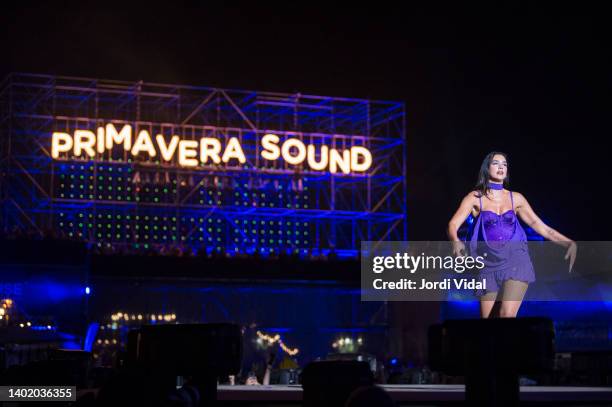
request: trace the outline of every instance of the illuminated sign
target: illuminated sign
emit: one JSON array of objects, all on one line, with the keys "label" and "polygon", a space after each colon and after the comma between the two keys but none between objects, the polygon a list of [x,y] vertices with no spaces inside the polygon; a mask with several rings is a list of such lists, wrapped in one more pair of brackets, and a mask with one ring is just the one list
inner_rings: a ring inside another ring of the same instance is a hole
[{"label": "illuminated sign", "polygon": [[[187,140],[173,134],[168,141],[162,134],[158,134],[153,138],[148,130],[139,130],[134,140],[132,126],[124,124],[120,131],[111,123],[103,127],[98,127],[96,132],[89,130],[75,130],[73,135],[63,132],[53,132],[52,137],[51,155],[56,160],[64,153],[71,154],[75,157],[87,156],[94,159],[96,155],[112,150],[115,146],[122,145],[123,149],[134,157],[144,154],[151,158],[160,157],[163,162],[176,162],[183,167],[196,167],[200,165],[226,163],[245,164],[247,160],[239,139],[235,137],[230,137],[224,147],[218,138],[210,137],[203,137],[198,140]],[[372,153],[364,146],[353,146],[347,149],[339,150],[326,145],[306,144],[298,138],[289,138],[281,142],[280,136],[273,134],[265,134],[259,142],[262,149],[259,153],[264,160],[275,161],[282,157],[285,162],[294,166],[305,164],[312,170],[348,174],[352,172],[363,173],[372,166]]]}]

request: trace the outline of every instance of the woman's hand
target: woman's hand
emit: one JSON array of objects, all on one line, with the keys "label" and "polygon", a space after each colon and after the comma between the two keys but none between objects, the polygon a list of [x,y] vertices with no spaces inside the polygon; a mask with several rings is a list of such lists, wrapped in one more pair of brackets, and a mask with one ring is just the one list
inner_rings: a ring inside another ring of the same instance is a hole
[{"label": "woman's hand", "polygon": [[464,257],[466,254],[466,250],[465,245],[463,241],[457,240],[459,241],[453,241],[452,244],[452,251],[454,256],[457,257]]},{"label": "woman's hand", "polygon": [[571,241],[569,245],[566,253],[564,258],[566,261],[569,257],[570,262],[569,267],[569,273],[571,273],[575,260],[577,252],[577,244],[573,241]]}]

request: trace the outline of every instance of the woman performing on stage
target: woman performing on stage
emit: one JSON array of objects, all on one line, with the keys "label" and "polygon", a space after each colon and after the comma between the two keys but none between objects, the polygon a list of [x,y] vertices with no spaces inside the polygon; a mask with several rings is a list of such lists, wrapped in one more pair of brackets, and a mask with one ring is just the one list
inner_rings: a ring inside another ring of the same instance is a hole
[{"label": "woman performing on stage", "polygon": [[535,281],[535,273],[528,253],[526,234],[519,222],[517,216],[545,239],[553,241],[567,248],[565,258],[570,260],[570,272],[575,260],[577,247],[575,242],[547,225],[536,215],[523,195],[507,189],[509,184],[507,155],[500,152],[490,152],[483,161],[475,190],[466,195],[448,225],[448,237],[453,243],[453,255],[458,256],[466,256],[465,245],[457,236],[457,232],[470,213],[477,218],[470,241],[470,255],[474,257],[486,252],[489,256],[485,258],[485,267],[479,272],[479,279],[486,280],[486,290],[477,290],[476,295],[480,297],[481,318],[516,317],[529,283]]}]

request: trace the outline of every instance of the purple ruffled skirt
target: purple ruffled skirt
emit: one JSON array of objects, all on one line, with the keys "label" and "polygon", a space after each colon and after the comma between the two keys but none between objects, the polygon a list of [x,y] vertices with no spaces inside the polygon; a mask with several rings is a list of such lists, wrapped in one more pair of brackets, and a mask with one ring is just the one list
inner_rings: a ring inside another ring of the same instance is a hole
[{"label": "purple ruffled skirt", "polygon": [[485,267],[478,272],[478,279],[486,283],[486,289],[481,289],[475,290],[475,295],[479,297],[489,292],[499,292],[505,280],[515,280],[530,283],[535,281],[535,273],[533,265],[528,252],[526,242],[507,242],[508,244],[500,250],[485,250],[488,256],[485,256]]}]

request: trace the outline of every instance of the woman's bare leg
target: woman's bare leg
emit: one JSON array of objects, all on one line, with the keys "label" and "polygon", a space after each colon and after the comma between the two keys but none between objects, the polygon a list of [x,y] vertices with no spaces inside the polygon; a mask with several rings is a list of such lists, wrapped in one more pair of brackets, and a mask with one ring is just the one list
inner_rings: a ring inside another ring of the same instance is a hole
[{"label": "woman's bare leg", "polygon": [[528,283],[516,280],[507,280],[503,282],[502,296],[502,300],[499,313],[499,317],[504,318],[515,318],[517,315],[523,299],[528,287]]},{"label": "woman's bare leg", "polygon": [[481,318],[491,318],[495,317],[495,312],[492,312],[496,301],[497,292],[490,292],[480,297],[480,302]]}]

